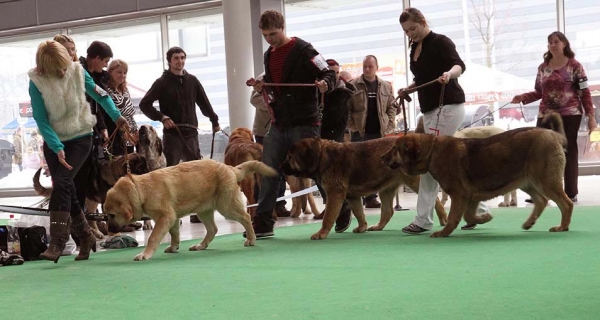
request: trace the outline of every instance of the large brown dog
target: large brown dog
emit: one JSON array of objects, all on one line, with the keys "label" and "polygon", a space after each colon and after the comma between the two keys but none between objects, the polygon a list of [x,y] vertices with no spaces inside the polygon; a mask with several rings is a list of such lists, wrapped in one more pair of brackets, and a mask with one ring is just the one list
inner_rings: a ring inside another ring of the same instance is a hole
[{"label": "large brown dog", "polygon": [[[490,126],[481,126],[477,127],[466,128],[456,132],[453,137],[460,138],[487,138],[500,133],[504,132],[506,131],[498,127]],[[513,190],[509,193],[505,194],[502,202],[497,206],[502,207],[517,206],[517,190]],[[448,200],[448,196],[446,192],[442,190],[442,195],[441,202],[444,206]]]},{"label": "large brown dog", "polygon": [[[399,186],[404,184],[414,191],[418,193],[419,177],[407,175],[401,170],[394,170],[387,166],[381,165],[381,156],[392,147],[397,138],[391,137],[361,142],[343,143],[315,138],[309,138],[301,140],[292,147],[282,165],[283,173],[303,177],[314,177],[320,181],[327,195],[327,202],[321,229],[310,238],[314,240],[323,239],[327,237],[340,210],[344,199],[347,199],[350,207],[360,225],[352,231],[358,233],[382,230],[390,220],[394,212],[393,207],[393,199]],[[382,204],[380,222],[368,228],[364,214],[361,197],[365,196],[379,191]],[[446,212],[438,199],[435,204],[440,224],[445,225],[447,219]]]},{"label": "large brown dog", "polygon": [[164,252],[173,253],[179,249],[179,218],[196,212],[208,231],[201,244],[190,246],[191,251],[206,249],[217,233],[217,226],[214,220],[214,210],[218,210],[224,217],[240,222],[245,228],[247,235],[244,246],[253,246],[256,239],[249,214],[245,210],[243,200],[238,184],[245,176],[258,172],[263,175],[274,176],[278,175],[277,171],[258,161],[249,161],[234,167],[212,160],[196,160],[157,170],[140,176],[132,175],[121,178],[108,192],[104,208],[108,216],[109,231],[118,230],[131,221],[138,221],[144,213],[155,221],[155,227],[148,239],[146,248],[135,257],[135,261],[150,259],[167,232],[171,235],[171,244]]},{"label": "large brown dog", "polygon": [[[263,147],[261,144],[254,142],[252,132],[246,128],[237,128],[229,135],[229,141],[225,150],[224,157],[224,163],[231,166],[236,166],[247,161],[255,160],[260,162],[262,157]],[[254,195],[255,186],[260,184],[260,175],[247,175],[240,183],[241,190],[247,199],[248,206],[257,203],[258,195]],[[246,209],[253,219],[257,207],[250,207]]]},{"label": "large brown dog", "polygon": [[382,158],[383,162],[392,168],[399,168],[408,174],[417,175],[430,172],[452,199],[448,223],[442,230],[433,233],[430,237],[447,237],[457,227],[463,215],[466,222],[470,224],[482,224],[491,220],[493,216],[486,214],[477,217],[476,212],[478,202],[487,200],[519,188],[530,195],[535,205],[531,214],[522,227],[527,230],[533,226],[545,208],[549,199],[554,201],[560,209],[562,214],[561,224],[550,229],[550,231],[568,231],[573,208],[573,204],[565,193],[562,184],[565,162],[564,148],[566,144],[561,118],[553,113],[545,117],[544,122],[554,130],[539,128],[520,128],[482,139],[459,139],[447,136],[437,137],[425,134],[413,134],[398,138],[393,147]]}]

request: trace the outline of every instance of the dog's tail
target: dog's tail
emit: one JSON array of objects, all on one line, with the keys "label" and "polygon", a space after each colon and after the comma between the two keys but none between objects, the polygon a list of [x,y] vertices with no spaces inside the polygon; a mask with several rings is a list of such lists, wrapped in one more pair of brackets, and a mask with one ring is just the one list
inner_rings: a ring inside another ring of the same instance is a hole
[{"label": "dog's tail", "polygon": [[236,177],[238,182],[244,179],[245,176],[250,174],[257,173],[261,174],[263,176],[267,176],[274,177],[280,174],[274,169],[261,162],[256,160],[251,161],[247,161],[233,168],[235,169]]},{"label": "dog's tail", "polygon": [[567,141],[565,133],[562,119],[559,113],[553,111],[546,114],[542,119],[540,126],[541,127],[549,129],[558,133],[562,136],[561,142],[564,148],[568,147],[567,146]]},{"label": "dog's tail", "polygon": [[42,168],[39,168],[33,177],[33,186],[35,191],[41,196],[46,197],[50,197],[52,193],[52,188],[46,188],[42,186],[39,180],[41,173]]}]

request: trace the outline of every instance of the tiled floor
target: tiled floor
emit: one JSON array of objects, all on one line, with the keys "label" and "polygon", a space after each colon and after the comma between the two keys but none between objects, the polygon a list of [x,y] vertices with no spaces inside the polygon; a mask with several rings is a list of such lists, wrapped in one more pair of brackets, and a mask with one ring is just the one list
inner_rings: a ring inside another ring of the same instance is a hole
[{"label": "tiled floor", "polygon": [[[579,192],[577,206],[587,206],[600,205],[600,194],[598,185],[600,181],[600,176],[582,176],[579,180]],[[181,240],[200,239],[205,236],[205,227],[201,224],[191,224],[186,216],[183,220],[181,231]],[[236,222],[227,220],[217,213],[215,213],[215,217],[219,230],[218,235],[236,233],[240,233],[244,231],[242,226]],[[277,222],[276,227],[313,223],[320,223],[320,220],[314,220],[311,216],[303,215],[299,218],[280,218]],[[0,199],[0,203],[5,205],[30,206],[40,200],[40,197],[25,197],[21,198],[8,198]],[[416,204],[417,195],[411,192],[401,192],[399,194],[399,202],[402,207],[407,208],[414,212]],[[143,246],[151,231],[140,230],[131,233],[126,234],[133,237]],[[533,206],[524,202],[528,196],[519,190],[518,195],[518,206],[522,207]],[[498,203],[503,200],[499,197],[485,202],[491,209],[493,214],[493,208],[497,208]],[[365,209],[366,215],[376,215],[380,213],[379,209]],[[317,205],[322,210],[324,206],[321,198],[315,198]],[[0,212],[0,219],[8,218],[8,213]],[[168,242],[170,239],[168,234],[162,242]],[[292,206],[288,201],[288,209]],[[449,203],[445,206],[448,210]],[[319,229],[315,226],[315,232]],[[311,236],[307,233],[307,239]],[[407,225],[411,221],[406,221]]]}]

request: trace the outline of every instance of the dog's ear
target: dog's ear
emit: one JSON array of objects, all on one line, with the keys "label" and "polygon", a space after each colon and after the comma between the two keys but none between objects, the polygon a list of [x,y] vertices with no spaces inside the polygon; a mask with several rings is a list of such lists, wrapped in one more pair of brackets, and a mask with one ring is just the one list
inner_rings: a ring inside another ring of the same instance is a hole
[{"label": "dog's ear", "polygon": [[157,136],[154,143],[154,149],[157,150],[158,154],[158,156],[161,156],[162,154],[162,143],[161,139]]}]

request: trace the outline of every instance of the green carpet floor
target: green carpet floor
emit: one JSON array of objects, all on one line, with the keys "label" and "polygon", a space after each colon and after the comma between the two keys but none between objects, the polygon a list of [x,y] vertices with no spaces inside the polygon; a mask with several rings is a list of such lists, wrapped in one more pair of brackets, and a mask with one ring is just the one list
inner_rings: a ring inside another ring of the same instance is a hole
[{"label": "green carpet floor", "polygon": [[[276,229],[276,237],[258,241],[256,246],[245,248],[240,234],[217,237],[206,252],[189,252],[186,248],[197,240],[183,242],[179,254],[164,254],[162,245],[151,261],[134,262],[133,258],[141,248],[123,249],[94,254],[89,261],[75,262],[73,256],[61,258],[58,264],[45,261],[28,262],[23,266],[0,267],[0,318],[8,319],[434,319],[598,319],[600,315],[600,231],[600,207],[576,207],[570,232],[550,233],[548,229],[559,222],[558,208],[548,208],[531,232],[519,229],[530,209],[495,209],[493,221],[472,231],[455,231],[449,238],[433,239],[425,235],[411,236],[401,233],[400,229],[412,220],[415,211],[397,212],[386,230],[381,232],[332,234],[324,241],[308,240],[319,225],[305,225]],[[378,217],[374,216],[368,220],[375,222]]]}]

